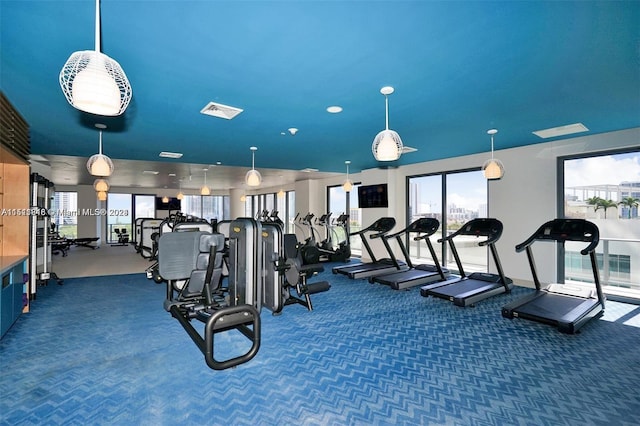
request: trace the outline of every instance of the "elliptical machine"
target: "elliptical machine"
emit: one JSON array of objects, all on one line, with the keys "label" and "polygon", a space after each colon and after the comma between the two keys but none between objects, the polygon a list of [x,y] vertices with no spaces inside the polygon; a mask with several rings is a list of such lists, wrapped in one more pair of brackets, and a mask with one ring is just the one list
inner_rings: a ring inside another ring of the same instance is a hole
[{"label": "elliptical machine", "polygon": [[[302,258],[303,265],[308,265],[320,263],[320,250],[316,243],[315,232],[312,221],[314,217],[314,213],[309,213],[303,218],[299,220],[299,213],[295,216],[294,222],[298,228],[302,230],[304,238],[304,242],[299,244],[299,248],[298,249]],[[308,234],[304,232],[304,230],[301,225],[306,226],[309,230]],[[299,225],[295,222],[301,223]]]},{"label": "elliptical machine", "polygon": [[333,252],[329,255],[330,261],[341,262],[348,262],[351,257],[350,241],[348,229],[347,229],[349,218],[349,214],[341,213],[337,219],[335,219],[334,228],[338,228],[343,230],[344,235],[344,239],[338,243],[338,246],[331,251]]},{"label": "elliptical machine", "polygon": [[[320,216],[322,217],[316,223],[325,227],[327,236],[326,239],[317,244],[320,256],[320,261],[343,262],[349,261],[351,256],[350,243],[348,233],[346,228],[349,217],[350,216],[343,213],[337,218],[333,224],[330,224],[330,219],[331,213]],[[332,235],[334,232],[339,239],[335,228],[339,228],[343,230],[344,234],[344,240],[340,241],[337,246],[334,247]]]}]

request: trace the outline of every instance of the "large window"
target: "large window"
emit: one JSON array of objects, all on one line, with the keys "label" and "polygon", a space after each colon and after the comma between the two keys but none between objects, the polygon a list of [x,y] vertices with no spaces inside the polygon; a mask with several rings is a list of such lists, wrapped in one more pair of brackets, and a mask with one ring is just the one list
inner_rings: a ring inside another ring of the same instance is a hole
[{"label": "large window", "polygon": [[210,221],[214,219],[219,221],[224,220],[228,220],[230,216],[229,197],[219,195],[215,196],[185,195],[181,203],[181,212],[186,215],[204,219]]},{"label": "large window", "polygon": [[55,225],[60,236],[73,239],[77,237],[77,212],[78,208],[77,201],[77,192],[55,192],[53,197],[52,210],[57,213],[51,216],[51,220]]},{"label": "large window", "polygon": [[[328,210],[331,214],[331,218],[334,222],[342,213],[349,214],[348,227],[348,233],[356,232],[362,229],[361,212],[358,203],[357,191],[360,184],[356,182],[350,192],[346,193],[341,185],[328,187]],[[347,236],[347,230],[341,227],[331,226],[330,230],[335,247],[339,242],[344,241]],[[352,255],[357,256],[361,255],[362,244],[360,237],[350,238]]]},{"label": "large window", "polygon": [[134,223],[136,218],[155,218],[155,195],[134,195]]},{"label": "large window", "polygon": [[108,193],[107,202],[107,243],[113,243],[118,241],[118,233],[125,233],[130,236],[133,235],[132,230],[132,194],[124,194]]},{"label": "large window", "polygon": [[202,196],[202,212],[199,217],[207,220],[208,221],[215,220],[219,221],[228,219],[230,215],[229,208],[229,196]]},{"label": "large window", "polygon": [[[640,150],[622,152],[607,152],[580,156],[564,157],[559,159],[560,176],[563,188],[559,216],[563,217],[588,219],[599,227],[600,242],[596,250],[599,272],[604,291],[611,295],[640,299],[640,219],[638,210],[640,202]],[[584,248],[584,243],[568,242],[559,252],[559,281],[594,282],[588,257],[580,255],[580,250]]]},{"label": "large window", "polygon": [[[487,217],[487,182],[480,170],[463,170],[420,176],[408,177],[408,198],[409,202],[407,219],[409,224],[420,217],[432,217],[438,219],[441,225],[439,231],[430,238],[438,253],[438,246],[436,241],[444,235],[448,235],[454,232],[471,219],[482,217]],[[476,238],[461,236],[456,239],[456,247],[466,272],[482,271],[486,272],[488,268],[488,248],[478,246]],[[434,263],[424,242],[417,243],[411,239],[407,241],[412,259],[418,263]],[[441,264],[454,271],[458,268],[453,257],[448,253],[449,247],[443,244],[439,252]]]},{"label": "large window", "polygon": [[262,217],[265,211],[269,214],[276,212],[279,218],[284,224],[284,233],[295,233],[295,191],[282,191],[278,193],[271,193],[245,196],[245,217],[252,217],[257,219]]}]

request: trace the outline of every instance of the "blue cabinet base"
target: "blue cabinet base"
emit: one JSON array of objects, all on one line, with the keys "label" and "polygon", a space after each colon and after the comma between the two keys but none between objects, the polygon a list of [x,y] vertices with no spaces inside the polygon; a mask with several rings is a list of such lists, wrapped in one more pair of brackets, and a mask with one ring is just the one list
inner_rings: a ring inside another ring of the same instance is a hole
[{"label": "blue cabinet base", "polygon": [[15,322],[22,312],[24,304],[24,274],[26,270],[26,257],[2,257],[0,261],[2,282],[0,292],[0,339],[4,335]]}]

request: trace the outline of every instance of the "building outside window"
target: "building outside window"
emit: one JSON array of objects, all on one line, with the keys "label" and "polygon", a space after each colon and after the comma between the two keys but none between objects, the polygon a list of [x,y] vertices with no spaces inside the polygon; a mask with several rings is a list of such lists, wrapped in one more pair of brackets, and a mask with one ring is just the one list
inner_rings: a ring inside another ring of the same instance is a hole
[{"label": "building outside window", "polygon": [[[436,241],[444,235],[449,235],[457,230],[465,223],[475,218],[483,218],[488,216],[487,205],[487,181],[480,170],[465,170],[461,171],[452,171],[421,176],[410,176],[407,180],[409,206],[407,222],[411,223],[421,217],[429,217],[438,219],[440,223],[440,229],[430,238],[442,265],[453,271],[457,270],[455,259],[450,255],[448,245],[439,245]],[[456,247],[466,272],[488,272],[488,248],[479,246],[476,238],[465,236],[456,237]],[[409,247],[409,251],[413,262],[433,264],[434,262],[424,242],[416,242],[409,238],[406,243]]]},{"label": "building outside window", "polygon": [[53,197],[52,210],[56,213],[51,216],[51,223],[55,224],[56,229],[60,236],[72,239],[77,238],[77,212],[78,208],[77,199],[77,192],[67,192],[62,191],[54,193]]},{"label": "building outside window", "polygon": [[[638,212],[640,201],[640,151],[592,153],[586,155],[560,158],[562,202],[559,203],[561,217],[587,219],[599,227],[600,240],[596,252],[600,278],[604,290],[608,295],[640,300],[640,218]],[[562,268],[559,272],[559,280],[581,282],[593,282],[593,276],[588,258],[579,254],[584,244],[576,242],[566,242],[564,249],[564,259],[559,262]]]}]

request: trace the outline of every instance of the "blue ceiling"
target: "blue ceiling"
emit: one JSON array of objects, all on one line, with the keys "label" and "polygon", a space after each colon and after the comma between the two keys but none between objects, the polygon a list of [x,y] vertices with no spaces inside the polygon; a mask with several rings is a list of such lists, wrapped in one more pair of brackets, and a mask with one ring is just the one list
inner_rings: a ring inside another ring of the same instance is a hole
[{"label": "blue ceiling", "polygon": [[[134,89],[131,104],[122,116],[108,119],[79,112],[68,104],[57,81],[61,68],[72,52],[94,49],[94,1],[1,1],[0,45],[1,89],[30,124],[33,154],[89,157],[97,151],[96,122],[107,123],[103,149],[111,158],[160,161],[159,151],[184,152],[183,162],[248,167],[251,163],[250,146],[257,146],[256,167],[290,169],[314,168],[328,172],[344,172],[344,160],[352,160],[352,172],[378,166],[370,151],[372,140],[385,124],[383,86],[392,85],[396,92],[389,97],[389,126],[400,134],[405,144],[419,150],[402,156],[394,166],[488,151],[491,143],[485,131],[497,127],[496,149],[546,142],[531,131],[581,122],[594,134],[640,126],[640,2],[590,1],[565,2],[405,1],[130,1],[102,0],[102,52],[121,63]],[[199,112],[210,100],[245,110],[231,121],[203,115]],[[343,106],[343,113],[329,114],[325,109],[333,104]],[[286,131],[291,126],[300,129],[294,137]]]}]

